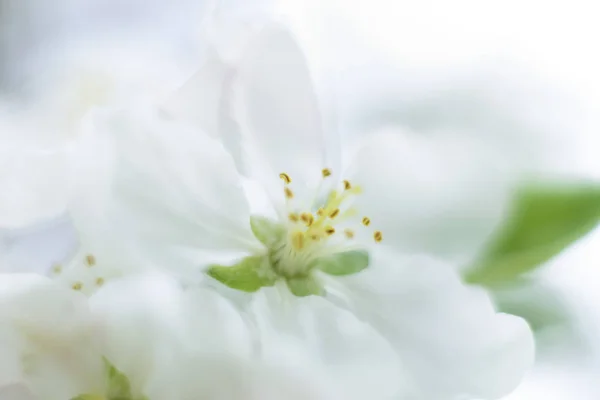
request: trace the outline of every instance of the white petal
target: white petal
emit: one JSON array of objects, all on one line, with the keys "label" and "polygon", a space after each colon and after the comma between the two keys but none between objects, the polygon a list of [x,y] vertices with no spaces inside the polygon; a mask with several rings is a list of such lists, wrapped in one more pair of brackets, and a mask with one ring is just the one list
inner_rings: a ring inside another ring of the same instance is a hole
[{"label": "white petal", "polygon": [[208,54],[201,68],[180,88],[171,97],[165,104],[165,109],[174,116],[178,118],[184,118],[192,122],[199,128],[211,136],[218,136],[218,130],[219,116],[226,79],[229,74],[227,65],[223,62],[213,50],[210,48]]},{"label": "white petal", "polygon": [[287,172],[297,184],[303,186],[312,181],[318,183],[325,156],[325,144],[318,104],[311,79],[304,56],[294,37],[282,27],[274,25],[263,29],[251,43],[239,68],[237,79],[238,89],[236,93],[236,113],[243,135],[244,150],[248,155],[247,165],[253,175],[262,178],[276,180],[281,172]]},{"label": "white petal", "polygon": [[[211,374],[202,368],[212,369],[214,364],[233,358],[246,359],[251,356],[253,348],[249,330],[238,311],[224,298],[212,291],[198,288],[184,290],[177,281],[168,276],[159,274],[151,274],[143,276],[134,276],[108,285],[91,298],[91,309],[101,322],[105,355],[112,363],[129,377],[135,391],[151,398],[178,398],[176,392],[182,390],[179,386],[191,385],[195,387],[215,384],[206,377]],[[186,369],[187,358],[194,359],[197,354],[201,361],[191,370]],[[188,376],[190,381],[184,381]]]},{"label": "white petal", "polygon": [[532,365],[534,356],[534,346],[532,333],[526,322],[520,318],[496,313],[488,296],[481,290],[463,285],[451,267],[424,257],[403,259],[382,251],[373,254],[373,262],[370,268],[358,274],[340,279],[348,292],[340,291],[359,317],[371,324],[392,342],[403,364],[410,373],[423,398],[452,398],[459,395],[475,398],[495,399],[507,394],[515,388]]},{"label": "white petal", "polygon": [[264,288],[256,296],[253,306],[253,314],[261,337],[263,357],[274,362],[284,363],[286,358],[279,348],[270,344],[282,341],[282,335],[300,343],[302,351],[317,358],[323,367],[322,374],[341,387],[348,396],[386,398],[399,394],[405,388],[401,366],[392,348],[387,341],[368,325],[360,321],[350,313],[319,296],[300,298],[290,295],[286,287],[284,290]]},{"label": "white petal", "polygon": [[[246,250],[259,244],[250,231],[248,206],[233,162],[220,143],[184,122],[174,121],[153,107],[140,107],[135,109],[100,112],[91,123],[89,141],[80,148],[76,186],[76,203],[73,207],[74,220],[82,233],[107,225],[107,232],[118,227],[135,232],[145,244],[150,244],[156,251],[172,247],[182,247],[187,251],[232,252]],[[104,166],[97,155],[98,143],[104,144]]]},{"label": "white petal", "polygon": [[67,159],[63,151],[39,150],[32,148],[10,148],[4,141],[0,153],[0,228],[21,228],[56,216],[65,211],[67,200]]},{"label": "white petal", "polygon": [[476,149],[470,148],[468,143],[452,138],[446,140],[418,135],[410,131],[392,130],[368,137],[352,162],[349,173],[352,181],[362,186],[364,190],[355,202],[360,214],[370,216],[372,230],[381,230],[385,241],[400,250],[409,252],[435,254],[465,262],[483,245],[503,216],[507,187],[497,180],[498,174],[488,173],[494,170],[494,161],[478,155]]},{"label": "white petal", "polygon": [[252,342],[249,329],[242,315],[227,298],[215,291],[196,288],[189,288],[184,297],[186,332],[186,344],[193,351],[201,351],[206,353],[235,355],[237,357],[248,357],[252,352]]},{"label": "white petal", "polygon": [[39,397],[34,396],[31,392],[25,385],[21,384],[12,384],[0,388],[0,399],[5,400],[39,400]]},{"label": "white petal", "polygon": [[[347,399],[349,397],[334,396],[330,387],[320,381],[318,371],[301,369],[296,358],[287,358],[287,364],[274,365],[256,360],[249,360],[237,357],[216,357],[212,354],[202,356],[191,356],[180,365],[180,373],[173,377],[168,383],[174,386],[178,393],[177,398],[181,400],[195,400],[199,398],[210,400],[221,400],[225,399],[238,400],[278,400],[282,399],[299,400],[304,399],[327,400]],[[171,392],[170,398],[175,398]],[[160,398],[155,396],[151,398]]]},{"label": "white petal", "polygon": [[174,360],[180,353],[180,342],[182,291],[178,283],[166,275],[153,275],[133,276],[107,285],[90,298],[90,308],[99,325],[103,355],[118,369],[128,377],[136,394],[143,394],[150,378],[160,371],[174,367]]},{"label": "white petal", "polygon": [[101,359],[93,338],[92,322],[85,297],[79,293],[67,289],[45,277],[33,274],[3,274],[0,278],[0,325],[11,327],[18,336],[13,336],[12,344],[17,346],[21,370],[21,380],[27,382],[32,392],[50,400],[59,400],[72,397],[92,389],[97,389],[101,382]]},{"label": "white petal", "polygon": [[52,220],[23,229],[6,231],[2,236],[4,236],[4,246],[0,253],[0,272],[36,272],[42,274],[46,274],[52,266],[63,263],[77,246],[76,234],[69,218],[63,216]]}]

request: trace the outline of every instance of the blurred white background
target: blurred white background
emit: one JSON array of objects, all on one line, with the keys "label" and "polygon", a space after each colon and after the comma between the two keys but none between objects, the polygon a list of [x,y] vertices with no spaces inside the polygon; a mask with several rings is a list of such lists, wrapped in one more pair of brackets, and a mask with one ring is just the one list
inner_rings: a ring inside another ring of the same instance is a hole
[{"label": "blurred white background", "polygon": [[[544,160],[531,168],[600,180],[600,51],[596,42],[600,32],[598,3],[587,0],[554,1],[520,0],[412,0],[288,0],[277,5],[278,13],[287,16],[302,38],[322,86],[334,86],[338,97],[345,100],[341,111],[349,113],[369,101],[370,77],[383,79],[398,74],[384,90],[379,87],[377,97],[401,99],[419,91],[433,92],[437,84],[458,78],[493,85],[493,77],[506,74],[526,85],[540,89],[535,101],[556,101],[555,114],[534,116],[554,129],[543,130],[538,137],[505,135],[498,142],[498,153],[507,152],[516,160],[540,156]],[[190,71],[202,61],[201,19],[211,4],[200,0],[148,1],[144,0],[64,0],[51,3],[43,0],[0,0],[0,88],[16,98],[29,91],[30,78],[45,74],[46,63],[74,43],[109,35],[125,42],[144,43],[177,60],[183,72]],[[596,230],[541,269],[539,274],[542,281],[558,290],[570,306],[576,322],[576,333],[566,345],[559,334],[547,332],[547,341],[554,350],[542,355],[538,367],[510,400],[596,400],[600,396],[600,230]],[[226,0],[220,7],[236,11],[243,18],[273,6],[272,1]],[[517,92],[499,86],[494,93],[518,111],[522,100]]]}]

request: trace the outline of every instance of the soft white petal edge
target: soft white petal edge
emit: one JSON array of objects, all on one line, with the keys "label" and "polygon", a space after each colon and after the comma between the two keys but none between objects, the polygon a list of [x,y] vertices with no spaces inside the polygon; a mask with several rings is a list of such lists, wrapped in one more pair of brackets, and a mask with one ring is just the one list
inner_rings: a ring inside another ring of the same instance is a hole
[{"label": "soft white petal edge", "polygon": [[356,207],[371,219],[373,226],[383,231],[386,243],[391,243],[398,249],[412,254],[425,253],[442,257],[458,263],[464,263],[472,259],[489,238],[504,217],[510,187],[493,158],[479,149],[476,142],[467,142],[458,135],[443,135],[425,134],[401,128],[390,128],[368,134],[356,147],[354,157],[350,159],[347,172],[349,179],[363,188],[363,194],[357,198]]},{"label": "soft white petal edge", "polygon": [[[305,186],[316,186],[320,180],[320,170],[325,167],[325,150],[336,151],[340,149],[325,149],[325,140],[318,101],[305,57],[296,39],[291,32],[281,25],[273,23],[263,28],[250,42],[236,72],[232,97],[234,117],[240,126],[245,164],[245,171],[252,177],[264,184],[268,185],[268,191],[275,190],[271,185],[277,180],[280,173],[287,172],[302,191]],[[282,192],[278,191],[279,196],[282,200]]]},{"label": "soft white petal edge", "polygon": [[338,280],[330,288],[329,296],[335,302],[346,305],[364,321],[372,325],[391,342],[423,398],[434,399],[456,396],[469,396],[486,399],[497,399],[509,393],[516,388],[534,362],[534,343],[532,331],[524,320],[518,317],[496,313],[488,295],[481,289],[463,285],[453,267],[427,257],[400,257],[385,249],[373,253],[371,267],[361,273]]},{"label": "soft white petal edge", "polygon": [[77,173],[74,180],[74,220],[83,233],[101,226],[116,226],[137,236],[149,252],[176,253],[175,249],[184,249],[179,253],[210,252],[214,254],[254,250],[259,244],[252,234],[249,223],[249,210],[240,179],[230,155],[226,152],[221,143],[185,121],[175,120],[159,108],[150,104],[112,110],[99,110],[87,122],[87,131],[74,153]]}]

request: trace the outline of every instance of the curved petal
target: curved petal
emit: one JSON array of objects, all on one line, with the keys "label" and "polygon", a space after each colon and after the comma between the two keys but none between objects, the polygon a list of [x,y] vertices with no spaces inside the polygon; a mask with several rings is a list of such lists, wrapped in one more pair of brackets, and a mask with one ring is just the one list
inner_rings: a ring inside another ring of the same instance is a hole
[{"label": "curved petal", "polygon": [[9,230],[4,233],[4,245],[0,253],[0,272],[34,272],[42,274],[46,274],[52,266],[62,263],[72,252],[77,245],[76,234],[69,219],[65,215],[52,220],[23,229]]},{"label": "curved petal", "polygon": [[317,358],[323,367],[322,373],[342,389],[346,395],[358,398],[391,398],[402,393],[406,394],[407,387],[403,381],[403,369],[390,344],[371,327],[357,319],[354,315],[319,296],[312,296],[301,298],[291,295],[288,290],[277,288],[264,288],[256,296],[251,308],[251,312],[259,333],[263,357],[282,364],[286,355],[269,344],[286,339],[298,342],[303,352]]},{"label": "curved petal", "polygon": [[230,75],[228,66],[221,60],[213,49],[209,49],[208,53],[201,68],[183,85],[176,91],[164,105],[165,110],[178,118],[184,118],[193,123],[200,129],[212,136],[218,136],[220,109],[226,78]]},{"label": "curved petal", "polygon": [[22,228],[59,215],[65,211],[67,200],[67,158],[64,152],[60,150],[39,150],[32,148],[11,148],[4,143],[0,152],[0,228]]},{"label": "curved petal", "polygon": [[520,318],[496,313],[488,296],[481,290],[463,285],[454,270],[446,265],[425,257],[402,258],[384,250],[374,253],[371,267],[358,274],[338,279],[343,288],[332,288],[330,295],[336,301],[346,302],[359,317],[373,326],[392,343],[401,360],[419,389],[420,397],[429,399],[450,398],[461,395],[471,398],[497,399],[513,390],[519,383],[533,363],[534,353],[533,335],[527,323]]},{"label": "curved petal", "polygon": [[177,397],[173,396],[172,391],[169,397],[184,400],[194,400],[199,398],[211,400],[232,399],[263,400],[278,400],[282,399],[299,400],[303,399],[326,400],[339,400],[348,398],[332,394],[331,388],[326,384],[321,382],[319,371],[299,367],[297,358],[287,358],[287,363],[276,365],[255,360],[236,357],[217,357],[213,355],[189,356],[180,366],[180,373],[173,377],[168,383],[172,385],[177,392]]},{"label": "curved petal", "polygon": [[100,342],[104,355],[114,366],[128,377],[134,392],[138,395],[144,394],[149,381],[160,371],[168,371],[175,367],[177,356],[181,355],[180,342],[182,290],[176,281],[168,276],[160,274],[150,274],[129,277],[107,285],[90,298],[90,308],[97,321],[100,334]]},{"label": "curved petal", "polygon": [[284,172],[290,175],[297,189],[303,191],[305,186],[318,183],[321,175],[321,169],[325,167],[325,141],[317,99],[304,55],[292,34],[281,26],[272,25],[263,29],[251,42],[237,72],[234,99],[234,112],[240,126],[248,173],[263,182],[269,183],[277,180],[280,173]]},{"label": "curved petal", "polygon": [[220,143],[183,122],[172,120],[158,109],[151,107],[140,107],[135,109],[98,112],[89,125],[90,131],[76,152],[77,175],[75,179],[75,201],[72,208],[75,222],[82,234],[105,227],[104,236],[118,230],[134,232],[151,252],[180,247],[187,251],[204,251],[228,253],[253,249],[259,244],[250,230],[248,205],[233,162]]},{"label": "curved petal", "polygon": [[[45,399],[56,400],[71,398],[92,389],[98,389],[101,382],[101,359],[93,337],[93,325],[85,297],[79,293],[66,289],[47,278],[34,274],[3,274],[0,278],[0,324],[13,329],[13,346],[17,345],[21,372],[21,382],[26,382],[33,393]],[[1,343],[3,348],[7,343]]]},{"label": "curved petal", "polygon": [[[91,309],[100,322],[103,335],[103,347],[106,357],[120,370],[128,376],[135,392],[153,398],[176,398],[181,385],[209,386],[215,382],[205,381],[209,371],[203,373],[203,369],[217,367],[225,360],[236,358],[245,360],[252,356],[252,345],[249,329],[239,312],[223,297],[209,289],[197,288],[184,288],[171,276],[160,274],[147,274],[127,278],[106,286],[90,299]],[[185,366],[189,359],[198,360],[193,369],[188,371]],[[185,382],[187,376],[191,381]]]},{"label": "curved petal", "polygon": [[33,394],[25,385],[19,384],[13,384],[5,386],[0,386],[0,399],[7,400],[38,400],[39,398],[33,395]]},{"label": "curved petal", "polygon": [[361,214],[369,216],[372,222],[371,228],[382,230],[385,242],[404,252],[434,254],[460,262],[465,262],[475,254],[489,237],[498,223],[502,220],[508,187],[494,170],[495,161],[458,138],[447,139],[418,135],[410,131],[388,130],[368,137],[359,149],[349,167],[348,175],[353,182],[363,187],[363,194],[356,199],[356,206]]}]

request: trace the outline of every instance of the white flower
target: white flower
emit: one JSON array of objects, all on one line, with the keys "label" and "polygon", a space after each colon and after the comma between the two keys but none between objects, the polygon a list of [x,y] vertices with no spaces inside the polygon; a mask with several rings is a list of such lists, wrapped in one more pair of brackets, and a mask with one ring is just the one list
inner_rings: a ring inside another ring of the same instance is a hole
[{"label": "white flower", "polygon": [[0,97],[0,229],[16,229],[26,227],[55,218],[67,212],[69,197],[69,159],[67,153],[70,142],[75,139],[82,116],[94,107],[135,98],[163,98],[190,76],[189,60],[176,62],[169,57],[171,52],[163,45],[151,48],[139,41],[121,38],[117,44],[110,36],[108,39],[56,44],[51,54],[46,54],[36,60],[36,66],[44,64],[44,73],[37,73],[29,78],[28,83],[31,93],[20,93],[24,99],[19,103],[11,97]]},{"label": "white flower", "polygon": [[[374,398],[385,398],[377,385],[391,378],[392,365],[378,363],[393,358],[390,351],[385,355],[382,339],[366,347],[352,348],[357,338],[368,339],[373,337],[372,331],[359,324],[338,347],[344,358],[333,358],[330,352],[322,354],[306,338],[276,334],[255,347],[259,337],[229,301],[214,291],[203,289],[184,290],[175,280],[160,274],[141,275],[110,283],[88,299],[39,275],[17,274],[2,274],[0,291],[0,347],[3,356],[0,362],[0,395],[27,395],[34,399],[153,399],[193,400],[198,398],[219,400],[226,399],[362,399],[366,393]],[[365,365],[382,374],[372,381],[345,379],[360,374]],[[261,322],[269,325],[268,316],[264,316]]]},{"label": "white flower", "polygon": [[[352,347],[360,349],[377,340],[392,358],[384,362],[397,372],[382,385],[385,394],[402,398],[453,398],[457,396],[498,398],[514,389],[533,361],[533,339],[526,322],[516,317],[496,313],[486,293],[463,285],[450,266],[425,256],[411,256],[410,227],[403,226],[403,216],[421,211],[403,208],[403,191],[409,191],[397,171],[403,144],[396,135],[372,135],[352,156],[339,151],[339,138],[322,130],[317,104],[303,56],[289,33],[277,26],[264,29],[252,42],[232,80],[217,59],[195,77],[195,82],[212,82],[205,92],[197,86],[198,102],[188,103],[181,115],[177,106],[157,107],[143,105],[97,113],[88,126],[86,145],[77,150],[82,159],[89,160],[98,145],[112,154],[105,165],[94,165],[104,185],[85,185],[83,200],[74,209],[75,219],[84,225],[95,209],[118,210],[123,228],[133,228],[146,244],[144,251],[173,267],[208,267],[208,273],[229,287],[256,294],[243,296],[240,303],[253,318],[264,342],[269,342],[269,330],[309,339],[315,348],[345,366],[344,351],[335,351],[361,323],[374,328],[372,335],[359,336]],[[212,101],[235,99],[233,121],[216,112],[204,115],[201,108]],[[194,106],[202,117],[184,120]],[[236,153],[235,145],[241,145],[234,160],[221,143]],[[82,182],[96,181],[86,168]],[[405,170],[406,174],[425,174],[420,170]],[[372,372],[366,365],[361,373],[366,377]],[[216,282],[223,292],[235,292]],[[195,93],[189,88],[183,91],[184,97]],[[442,179],[436,176],[425,176],[421,179]]]}]

